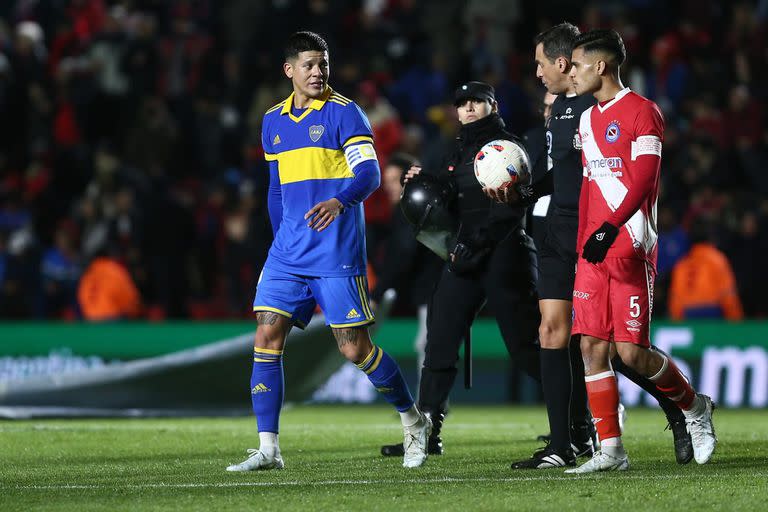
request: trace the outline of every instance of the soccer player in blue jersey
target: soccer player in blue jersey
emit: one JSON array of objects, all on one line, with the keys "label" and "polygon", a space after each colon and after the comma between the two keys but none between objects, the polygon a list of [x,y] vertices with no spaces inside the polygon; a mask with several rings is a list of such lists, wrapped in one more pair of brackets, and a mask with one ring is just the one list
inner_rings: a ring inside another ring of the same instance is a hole
[{"label": "soccer player in blue jersey", "polygon": [[260,448],[248,450],[249,457],[241,463],[227,467],[228,472],[283,468],[284,464],[278,443],[279,417],[284,395],[282,355],[286,338],[293,324],[303,329],[310,319],[316,304],[321,307],[337,341],[339,352],[365,372],[373,385],[400,413],[404,430],[404,467],[420,467],[427,458],[426,446],[432,425],[430,419],[419,411],[395,361],[371,341],[367,326],[375,320],[368,299],[363,201],[380,185],[380,170],[374,148],[371,128],[366,116],[356,104],[329,88],[329,56],[327,43],[317,33],[297,32],[287,40],[283,69],[293,86],[293,94],[265,112],[262,129],[262,142],[270,172],[268,208],[275,237],[258,283],[253,307],[258,324],[255,341],[253,369],[250,385],[253,409],[258,425]]}]

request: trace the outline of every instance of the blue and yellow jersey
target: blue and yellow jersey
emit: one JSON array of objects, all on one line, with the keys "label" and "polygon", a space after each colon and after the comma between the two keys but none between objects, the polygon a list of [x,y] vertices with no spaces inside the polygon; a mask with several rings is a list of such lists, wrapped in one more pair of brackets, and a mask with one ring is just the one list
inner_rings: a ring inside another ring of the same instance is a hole
[{"label": "blue and yellow jersey", "polygon": [[305,276],[348,276],[365,274],[366,259],[364,213],[362,202],[351,204],[322,233],[310,229],[303,215],[318,203],[336,197],[346,204],[341,195],[356,177],[354,171],[359,163],[376,159],[371,128],[366,116],[356,104],[328,87],[323,95],[297,116],[292,110],[293,94],[267,111],[264,116],[262,131],[262,141],[267,161],[277,163],[281,194],[282,214],[266,265],[279,270]]}]

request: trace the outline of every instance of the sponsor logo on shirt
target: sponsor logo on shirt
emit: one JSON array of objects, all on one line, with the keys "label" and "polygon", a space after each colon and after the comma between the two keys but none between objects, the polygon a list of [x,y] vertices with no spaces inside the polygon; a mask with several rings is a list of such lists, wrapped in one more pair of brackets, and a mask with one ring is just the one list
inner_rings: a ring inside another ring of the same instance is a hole
[{"label": "sponsor logo on shirt", "polygon": [[623,161],[621,157],[603,157],[605,158],[594,159],[587,161],[587,169],[589,182],[590,181],[600,178],[613,177],[619,177],[623,176],[623,172],[615,169],[623,169]]},{"label": "sponsor logo on shirt", "polygon": [[619,125],[617,121],[613,121],[607,126],[605,134],[605,139],[607,142],[612,144],[618,140],[620,136],[620,130]]}]

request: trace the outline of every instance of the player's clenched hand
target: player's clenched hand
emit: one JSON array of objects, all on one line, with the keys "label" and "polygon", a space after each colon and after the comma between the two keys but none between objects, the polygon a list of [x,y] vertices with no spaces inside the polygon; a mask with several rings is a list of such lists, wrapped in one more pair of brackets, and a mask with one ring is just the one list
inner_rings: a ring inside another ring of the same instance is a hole
[{"label": "player's clenched hand", "polygon": [[304,219],[309,220],[308,227],[320,232],[327,228],[333,221],[337,217],[341,214],[343,207],[342,203],[336,198],[331,199],[318,203],[304,215]]},{"label": "player's clenched hand", "polygon": [[422,169],[421,166],[416,165],[412,165],[407,171],[404,177],[404,181],[406,184],[410,180],[419,175]]},{"label": "player's clenched hand", "polygon": [[585,243],[583,248],[582,257],[590,263],[597,263],[602,262],[605,258],[609,249],[619,234],[619,229],[608,222],[604,222],[589,238]]},{"label": "player's clenched hand", "polygon": [[497,202],[511,205],[520,201],[520,197],[515,187],[508,183],[497,188],[492,188],[484,187],[482,190],[487,196]]}]

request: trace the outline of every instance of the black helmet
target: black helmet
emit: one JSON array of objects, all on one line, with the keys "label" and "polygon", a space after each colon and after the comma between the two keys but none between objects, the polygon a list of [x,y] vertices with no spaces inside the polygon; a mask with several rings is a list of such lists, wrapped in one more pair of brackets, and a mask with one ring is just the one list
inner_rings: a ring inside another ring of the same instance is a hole
[{"label": "black helmet", "polygon": [[453,202],[455,195],[455,189],[450,182],[439,180],[435,177],[422,172],[405,184],[401,197],[400,206],[407,221],[413,226],[417,239],[443,259],[447,259],[448,253],[455,243],[458,224],[456,214],[453,210]]}]

